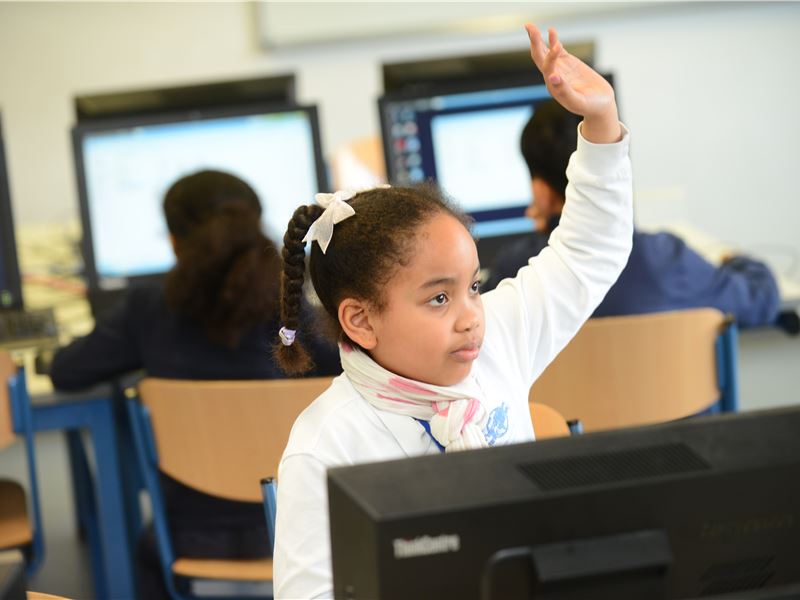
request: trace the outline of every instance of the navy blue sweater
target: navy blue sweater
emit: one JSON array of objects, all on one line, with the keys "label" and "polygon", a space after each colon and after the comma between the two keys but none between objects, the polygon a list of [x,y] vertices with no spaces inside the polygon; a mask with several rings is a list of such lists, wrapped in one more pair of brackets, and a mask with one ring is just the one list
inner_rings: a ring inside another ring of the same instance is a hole
[{"label": "navy blue sweater", "polygon": [[[685,244],[680,238],[668,233],[646,233],[634,232],[631,256],[619,278],[594,313],[594,317],[625,315],[704,307],[713,307],[733,316],[741,328],[773,324],[777,316],[780,302],[777,284],[767,265],[755,260],[739,256],[718,267],[712,265]],[[493,289],[501,279],[514,276],[530,257],[537,255],[547,244],[547,235],[536,233],[511,245],[499,253],[490,272],[490,278],[483,290]]]},{"label": "navy blue sweater", "polygon": [[[67,390],[81,389],[116,377],[125,373],[142,369],[151,377],[212,380],[249,379],[272,379],[285,377],[272,358],[272,345],[277,341],[278,319],[254,327],[245,333],[238,346],[232,349],[209,341],[197,323],[181,317],[168,309],[162,284],[151,284],[130,289],[117,309],[99,320],[91,333],[74,341],[55,355],[51,368],[51,379],[56,389]],[[311,375],[335,375],[341,372],[337,347],[309,334],[308,327],[300,327],[298,335],[312,355],[317,368]]]}]

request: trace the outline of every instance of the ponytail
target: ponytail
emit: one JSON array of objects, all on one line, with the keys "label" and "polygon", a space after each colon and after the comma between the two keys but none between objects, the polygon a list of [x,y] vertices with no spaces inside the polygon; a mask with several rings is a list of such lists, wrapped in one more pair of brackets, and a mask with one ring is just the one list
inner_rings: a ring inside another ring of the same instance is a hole
[{"label": "ponytail", "polygon": [[249,328],[273,319],[277,308],[277,278],[280,267],[277,249],[273,243],[263,235],[258,211],[242,202],[231,201],[214,215],[192,229],[190,233],[178,239],[179,261],[166,278],[165,291],[168,306],[177,313],[199,323],[210,341],[229,347],[235,347]]},{"label": "ponytail", "polygon": [[293,338],[300,325],[300,320],[305,272],[305,250],[306,244],[303,240],[311,225],[322,213],[323,209],[317,205],[297,207],[290,221],[284,239],[283,256],[283,270],[281,276],[280,309],[283,335],[275,347],[275,356],[279,365],[284,372],[291,375],[301,375],[314,367],[313,362],[309,354],[303,346],[300,338]]}]

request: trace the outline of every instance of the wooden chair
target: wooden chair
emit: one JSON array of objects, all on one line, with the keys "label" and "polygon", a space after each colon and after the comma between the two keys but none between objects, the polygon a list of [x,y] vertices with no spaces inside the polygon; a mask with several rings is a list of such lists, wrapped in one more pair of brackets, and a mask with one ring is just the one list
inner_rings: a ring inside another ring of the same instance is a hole
[{"label": "wooden chair", "polygon": [[590,319],[531,387],[529,401],[553,407],[569,420],[580,419],[586,432],[667,421],[706,412],[731,411],[737,408],[736,352],[737,330],[735,324],[715,309],[704,308],[643,315]]},{"label": "wooden chair", "polygon": [[529,402],[530,413],[534,429],[536,439],[538,440],[556,437],[563,437],[571,435],[569,427],[565,418],[557,411],[549,406],[539,403]]},{"label": "wooden chair", "polygon": [[30,493],[30,514],[27,494],[18,482],[4,479],[0,481],[0,550],[21,549],[26,560],[26,571],[28,578],[35,572],[43,559],[44,549],[38,491],[38,485],[29,400],[23,370],[18,368],[7,352],[0,352],[0,449],[6,448],[16,441],[18,433],[22,435],[24,441],[28,466],[28,474]]},{"label": "wooden chair", "polygon": [[127,405],[134,431],[134,440],[153,508],[153,518],[165,579],[171,594],[177,598],[185,597],[176,588],[174,576],[195,579],[239,581],[272,581],[272,560],[199,559],[174,556],[158,476],[159,471],[186,485],[208,494],[231,500],[262,502],[261,479],[266,475],[275,474],[292,426],[299,413],[330,385],[331,378],[242,381],[189,381],[146,378],[139,385],[139,398],[127,399]]}]

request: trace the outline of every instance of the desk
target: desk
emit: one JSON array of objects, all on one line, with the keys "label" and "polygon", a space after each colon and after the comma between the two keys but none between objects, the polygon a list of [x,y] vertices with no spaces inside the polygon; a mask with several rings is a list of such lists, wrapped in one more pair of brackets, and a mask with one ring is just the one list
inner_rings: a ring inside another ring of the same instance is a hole
[{"label": "desk", "polygon": [[115,409],[116,391],[112,386],[106,385],[76,394],[56,393],[38,396],[32,399],[32,428],[34,432],[58,430],[66,431],[72,443],[80,443],[80,431],[88,432],[94,452],[95,476],[88,481],[95,531],[88,532],[93,546],[92,557],[97,598],[124,599],[135,598],[132,543],[133,542],[130,517],[130,498],[126,497],[125,470],[120,453],[121,441],[118,435],[118,417]]}]

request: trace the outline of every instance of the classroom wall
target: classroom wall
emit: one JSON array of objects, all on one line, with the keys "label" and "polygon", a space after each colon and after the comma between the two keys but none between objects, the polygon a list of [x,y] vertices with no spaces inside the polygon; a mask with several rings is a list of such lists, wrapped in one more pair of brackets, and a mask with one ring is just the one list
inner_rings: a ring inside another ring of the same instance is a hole
[{"label": "classroom wall", "polygon": [[[800,280],[800,208],[794,174],[798,160],[800,88],[800,3],[707,3],[693,2],[626,6],[598,14],[559,16],[544,24],[558,26],[564,41],[595,41],[598,68],[614,72],[623,120],[632,128],[637,222],[648,227],[683,220],[737,247],[766,258],[782,273]],[[21,226],[76,221],[77,205],[69,131],[73,122],[72,97],[76,94],[256,76],[273,72],[296,71],[301,101],[319,104],[325,154],[351,139],[378,133],[375,99],[380,92],[380,62],[515,49],[527,46],[521,26],[512,31],[433,32],[263,49],[259,42],[255,5],[247,3],[76,3],[0,2],[0,98],[16,217]],[[797,389],[800,344],[785,345],[782,339],[753,351],[764,365],[749,375],[745,385],[752,392],[791,401]],[[341,4],[341,19],[358,19],[359,3]],[[542,3],[525,4],[534,15]],[[314,7],[309,5],[307,19],[315,19]]]}]

